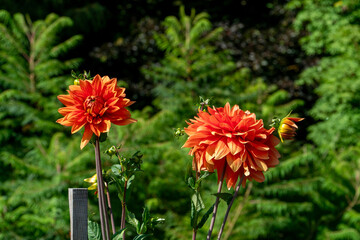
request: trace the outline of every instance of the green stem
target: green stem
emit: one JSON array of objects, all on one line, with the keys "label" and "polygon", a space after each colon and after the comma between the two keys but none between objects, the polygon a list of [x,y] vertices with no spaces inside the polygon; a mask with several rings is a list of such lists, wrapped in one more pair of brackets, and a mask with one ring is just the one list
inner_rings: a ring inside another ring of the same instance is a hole
[{"label": "green stem", "polygon": [[[207,237],[207,240],[209,240],[211,239],[211,235],[214,227],[217,211],[219,202],[219,195],[216,197],[216,201],[215,201],[213,213],[210,226]],[[221,189],[223,184],[224,176],[226,171],[227,163],[225,159],[224,164],[223,171],[220,179],[217,193],[219,194],[221,193]]]},{"label": "green stem", "polygon": [[107,198],[108,207],[110,215],[111,226],[112,228],[112,233],[114,234],[116,233],[116,229],[115,227],[113,215],[111,203],[110,195],[107,185],[105,185]]},{"label": "green stem", "polygon": [[[122,208],[121,225],[121,229],[125,228],[125,225],[126,221],[125,223],[126,209],[126,195],[127,185],[128,181],[126,179],[124,186],[124,192],[122,202]],[[125,230],[123,233],[123,238],[121,239],[125,240]]]},{"label": "green stem", "polygon": [[102,173],[101,161],[100,154],[99,137],[96,137],[95,144],[95,159],[96,163],[97,183],[98,188],[99,206],[100,218],[102,234],[104,240],[110,240],[110,234],[108,218],[105,204],[104,183]]},{"label": "green stem", "polygon": [[240,180],[237,186],[232,199],[228,206],[223,222],[221,226],[221,228],[219,232],[218,237],[217,239],[220,240],[221,236],[225,226],[229,213],[234,201],[236,198],[241,187],[242,183],[243,180],[245,176],[243,175]]}]

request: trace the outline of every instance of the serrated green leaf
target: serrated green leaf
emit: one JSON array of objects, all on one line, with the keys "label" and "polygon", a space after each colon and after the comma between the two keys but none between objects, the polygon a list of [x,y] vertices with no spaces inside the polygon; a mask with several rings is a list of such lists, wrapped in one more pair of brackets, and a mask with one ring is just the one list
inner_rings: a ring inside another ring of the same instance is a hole
[{"label": "serrated green leaf", "polygon": [[203,226],[206,222],[210,215],[213,211],[215,204],[213,204],[203,216],[197,226],[197,229],[199,229],[203,227]]},{"label": "serrated green leaf", "polygon": [[142,219],[143,223],[147,224],[150,219],[150,214],[147,208],[148,207],[145,207],[142,214]]},{"label": "serrated green leaf", "polygon": [[140,228],[138,234],[142,234],[146,232],[147,231],[147,227],[145,223],[142,223]]},{"label": "serrated green leaf", "polygon": [[126,229],[127,228],[124,228],[122,229],[117,232],[112,236],[111,240],[121,240],[122,238],[122,236],[124,232]]},{"label": "serrated green leaf", "polygon": [[211,194],[213,195],[220,198],[220,199],[224,200],[227,204],[228,206],[231,201],[233,197],[233,194],[227,193],[214,193],[216,194]]},{"label": "serrated green leaf", "polygon": [[193,178],[192,176],[188,178],[187,183],[190,188],[195,189],[195,183],[194,176]]},{"label": "serrated green leaf", "polygon": [[93,221],[88,220],[88,240],[102,240],[101,231],[100,226],[95,222],[91,222]]},{"label": "serrated green leaf", "polygon": [[128,180],[127,185],[127,189],[129,189],[130,185],[131,185],[133,180],[135,179],[135,175],[132,175]]},{"label": "serrated green leaf", "polygon": [[126,214],[127,222],[135,228],[138,229],[139,222],[136,218],[134,214],[127,209],[126,210]]},{"label": "serrated green leaf", "polygon": [[116,164],[112,166],[111,165],[111,169],[115,176],[121,176],[122,168],[121,170],[121,166],[120,164]]},{"label": "serrated green leaf", "polygon": [[194,204],[195,205],[195,209],[198,213],[199,212],[205,208],[205,206],[200,194],[198,193],[196,193],[192,195],[191,200]]}]

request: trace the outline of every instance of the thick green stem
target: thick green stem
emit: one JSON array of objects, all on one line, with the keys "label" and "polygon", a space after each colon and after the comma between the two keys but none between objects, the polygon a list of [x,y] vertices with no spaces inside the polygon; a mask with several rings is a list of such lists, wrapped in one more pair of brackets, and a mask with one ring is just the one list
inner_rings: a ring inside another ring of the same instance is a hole
[{"label": "thick green stem", "polygon": [[[209,240],[211,239],[211,235],[214,227],[217,211],[219,202],[219,195],[216,197],[216,201],[215,201],[213,213],[210,226],[207,237],[207,240]],[[227,164],[226,160],[225,160],[222,174],[220,179],[217,193],[220,194],[221,193],[221,189],[223,184],[224,177],[226,170]]]},{"label": "thick green stem", "polygon": [[95,152],[96,170],[97,178],[98,194],[99,204],[100,220],[101,224],[102,236],[104,240],[110,240],[110,232],[109,227],[108,216],[105,203],[104,184],[102,173],[101,161],[100,154],[99,137],[96,137],[95,144]]},{"label": "thick green stem", "polygon": [[240,180],[237,186],[232,199],[228,206],[223,222],[221,226],[221,228],[219,232],[218,237],[217,239],[220,240],[221,236],[225,226],[229,213],[234,201],[236,198],[241,187],[243,179],[244,179],[244,175],[243,175]]},{"label": "thick green stem", "polygon": [[[122,202],[122,208],[121,225],[121,229],[125,228],[125,225],[126,221],[125,223],[126,209],[126,198],[127,182],[128,182],[126,179],[124,186],[124,192]],[[123,238],[121,239],[125,240],[125,230],[123,233]]]},{"label": "thick green stem", "polygon": [[113,215],[112,210],[110,195],[109,191],[107,186],[105,186],[106,190],[107,200],[108,206],[110,217],[111,225],[112,229],[112,233],[114,234],[116,233],[116,229],[115,227]]}]

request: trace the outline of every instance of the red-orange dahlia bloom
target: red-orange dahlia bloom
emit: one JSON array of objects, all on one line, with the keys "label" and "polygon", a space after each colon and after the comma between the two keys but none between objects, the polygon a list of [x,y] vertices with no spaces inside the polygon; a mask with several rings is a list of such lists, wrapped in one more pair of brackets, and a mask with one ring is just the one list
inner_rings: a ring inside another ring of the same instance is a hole
[{"label": "red-orange dahlia bloom", "polygon": [[61,108],[57,111],[64,116],[56,121],[65,126],[72,126],[71,133],[75,133],[85,126],[85,130],[81,142],[80,148],[82,149],[90,140],[93,134],[93,133],[97,136],[104,132],[108,132],[112,123],[118,125],[126,125],[137,121],[131,118],[131,114],[125,107],[129,106],[134,103],[125,97],[125,88],[118,87],[116,78],[111,79],[107,76],[101,77],[97,74],[92,81],[86,80],[80,80],[78,85],[70,85],[68,91],[69,95],[59,95],[58,98],[66,107]]},{"label": "red-orange dahlia bloom", "polygon": [[191,119],[189,125],[185,130],[189,137],[183,146],[191,148],[189,155],[194,155],[194,169],[213,172],[216,168],[219,179],[224,167],[226,167],[225,176],[228,188],[235,187],[238,178],[244,176],[242,184],[245,185],[247,179],[262,182],[265,180],[263,173],[270,167],[274,167],[279,163],[278,159],[280,155],[274,147],[279,143],[279,139],[272,134],[275,128],[265,129],[262,120],[256,120],[255,114],[248,111],[242,111],[237,104],[230,108],[230,103],[226,103],[225,108],[208,108],[208,113],[200,111],[195,119]]}]

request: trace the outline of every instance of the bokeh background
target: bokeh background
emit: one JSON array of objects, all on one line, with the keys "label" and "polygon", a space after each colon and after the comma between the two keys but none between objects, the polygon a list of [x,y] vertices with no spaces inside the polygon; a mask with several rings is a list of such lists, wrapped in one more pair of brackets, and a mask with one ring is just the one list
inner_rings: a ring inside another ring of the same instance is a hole
[{"label": "bokeh background", "polygon": [[[90,144],[80,152],[81,132],[71,136],[69,129],[54,122],[61,117],[56,111],[62,105],[55,97],[66,92],[68,85],[73,84],[71,70],[81,73],[85,70],[98,74],[118,78],[120,85],[126,87],[127,97],[137,102],[129,108],[138,123],[123,127],[113,126],[108,140],[100,146],[104,150],[113,145],[123,144],[123,155],[129,156],[139,149],[144,155],[143,172],[138,172],[131,188],[128,207],[139,217],[145,204],[154,216],[165,218],[165,222],[156,229],[153,239],[191,239],[190,202],[191,191],[184,180],[186,169],[192,160],[186,149],[180,149],[186,137],[174,137],[174,129],[186,127],[185,121],[196,114],[200,96],[211,99],[210,105],[222,106],[228,101],[254,113],[269,127],[272,117],[284,117],[292,110],[294,115],[307,118],[299,126],[297,138],[278,147],[283,156],[278,167],[268,170],[265,183],[248,183],[234,204],[223,239],[360,239],[360,48],[360,2],[356,0],[277,0],[269,1],[225,0],[221,1],[209,0],[176,1],[162,0],[83,1],[77,0],[0,0],[0,101],[0,239],[69,239],[69,217],[67,191],[68,187],[88,187],[82,180],[95,174],[94,150]],[[208,208],[215,201],[216,175],[210,175],[201,188],[205,204]],[[90,192],[89,218],[97,222],[96,197]],[[116,220],[120,224],[120,204],[116,199],[115,189],[111,189]],[[218,231],[227,204],[221,203],[214,234]],[[102,156],[105,169],[117,160]],[[204,239],[209,223],[198,234],[198,239]],[[129,237],[133,230],[129,227]]]}]

